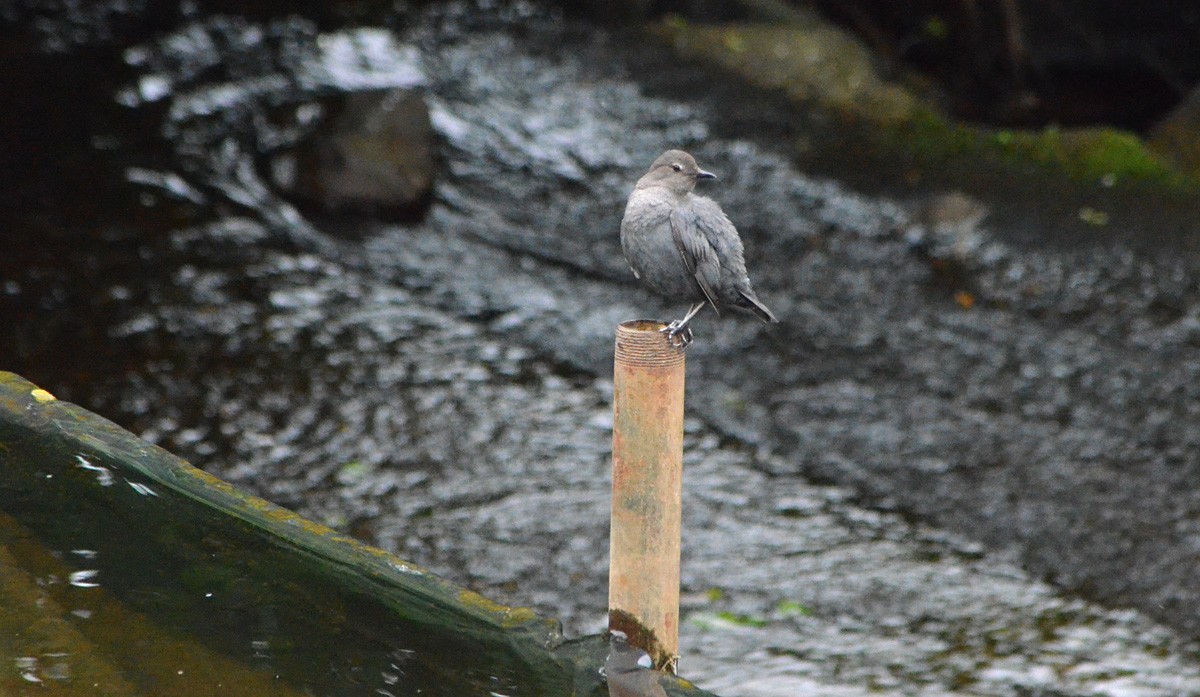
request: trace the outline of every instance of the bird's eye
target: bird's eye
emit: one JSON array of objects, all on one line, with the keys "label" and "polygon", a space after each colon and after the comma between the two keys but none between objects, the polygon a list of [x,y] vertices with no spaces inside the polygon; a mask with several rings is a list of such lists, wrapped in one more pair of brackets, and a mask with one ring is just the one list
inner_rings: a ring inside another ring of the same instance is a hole
[{"label": "bird's eye", "polygon": [[683,169],[682,165],[678,163],[673,163],[672,165],[672,169],[677,172],[681,172]]}]

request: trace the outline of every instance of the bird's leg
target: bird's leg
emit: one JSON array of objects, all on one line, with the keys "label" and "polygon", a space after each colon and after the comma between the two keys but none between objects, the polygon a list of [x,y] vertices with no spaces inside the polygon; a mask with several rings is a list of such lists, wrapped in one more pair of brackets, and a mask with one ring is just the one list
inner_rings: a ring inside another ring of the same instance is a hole
[{"label": "bird's leg", "polygon": [[686,348],[693,341],[693,336],[689,326],[688,326],[693,317],[705,306],[705,302],[692,303],[693,304],[685,316],[681,319],[673,321],[659,331],[666,333],[669,341],[671,345],[680,348]]}]

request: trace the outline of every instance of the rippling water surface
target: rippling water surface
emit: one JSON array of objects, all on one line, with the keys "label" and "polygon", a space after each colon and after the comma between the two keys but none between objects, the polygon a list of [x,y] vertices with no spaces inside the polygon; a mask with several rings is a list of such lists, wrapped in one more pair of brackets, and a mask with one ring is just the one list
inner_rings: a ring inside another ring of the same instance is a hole
[{"label": "rippling water surface", "polygon": [[[909,203],[871,196],[798,170],[789,143],[739,126],[712,96],[777,103],[713,77],[712,91],[697,88],[699,71],[634,42],[636,35],[564,21],[552,10],[519,2],[499,9],[447,2],[406,15],[394,35],[371,28],[322,34],[309,20],[200,19],[123,53],[130,77],[112,91],[130,121],[153,123],[157,136],[121,135],[117,158],[137,205],[65,235],[61,259],[39,259],[4,285],[21,371],[242,487],[400,554],[500,601],[562,617],[570,634],[599,632],[604,627],[612,328],[618,320],[679,312],[635,288],[620,255],[617,231],[626,190],[659,150],[684,146],[722,178],[710,190],[741,228],[759,294],[781,317],[779,328],[704,314],[690,358],[685,487],[683,674],[725,694],[1183,695],[1200,692],[1200,663],[1180,634],[1200,627],[1188,603],[1200,501],[1193,493],[1195,437],[1186,426],[1197,402],[1194,259],[1110,241],[1066,249],[1025,245],[984,223],[930,233]],[[433,206],[416,224],[303,213],[270,185],[263,160],[309,134],[331,91],[423,83],[443,156]],[[663,60],[661,73],[638,79],[638,60]],[[1071,594],[1081,590],[1109,601],[1107,608]],[[37,305],[53,316],[12,310]]]}]

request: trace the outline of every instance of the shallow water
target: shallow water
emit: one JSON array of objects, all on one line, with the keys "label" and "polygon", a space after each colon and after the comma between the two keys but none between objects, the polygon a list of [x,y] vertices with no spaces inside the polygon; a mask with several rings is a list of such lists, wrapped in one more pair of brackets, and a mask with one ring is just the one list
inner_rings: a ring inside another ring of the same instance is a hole
[{"label": "shallow water", "polygon": [[[703,98],[685,101],[661,85],[673,75],[695,81],[695,68],[671,64],[648,85],[630,76],[628,36],[568,23],[531,4],[491,10],[450,2],[412,16],[399,36],[415,49],[446,160],[428,219],[407,227],[345,218],[306,219],[265,184],[251,156],[302,134],[289,116],[318,101],[318,88],[278,76],[320,73],[315,26],[293,18],[265,26],[214,19],[189,25],[180,34],[241,37],[213,56],[225,79],[147,59],[133,67],[154,100],[126,99],[135,115],[160,117],[163,151],[136,170],[148,229],[128,230],[129,211],[79,254],[94,269],[84,280],[48,262],[16,278],[9,305],[40,303],[66,319],[56,326],[26,315],[14,341],[20,369],[228,480],[420,563],[496,599],[562,617],[569,633],[598,632],[604,625],[612,330],[620,319],[678,312],[632,286],[615,237],[624,196],[649,156],[668,146],[686,146],[722,180],[712,192],[740,225],[758,292],[784,322],[778,328],[702,315],[690,358],[685,490],[683,673],[713,691],[742,694],[1181,695],[1200,691],[1200,662],[1180,634],[1122,606],[1140,606],[1185,632],[1198,626],[1188,608],[1196,501],[1186,484],[1196,466],[1187,429],[1198,362],[1191,336],[1196,293],[1189,256],[1140,252],[1118,242],[1060,249],[1014,244],[1025,232],[975,225],[950,232],[953,243],[915,254],[912,209],[797,172],[786,145],[732,129]],[[73,374],[52,369],[72,360],[40,348],[78,335],[82,322],[92,355]],[[182,66],[211,64],[194,45],[165,40],[134,55],[175,55]],[[399,52],[373,56],[371,65],[407,65]],[[1109,610],[1062,589],[1106,597]],[[971,310],[955,301],[956,290],[973,294]]]}]

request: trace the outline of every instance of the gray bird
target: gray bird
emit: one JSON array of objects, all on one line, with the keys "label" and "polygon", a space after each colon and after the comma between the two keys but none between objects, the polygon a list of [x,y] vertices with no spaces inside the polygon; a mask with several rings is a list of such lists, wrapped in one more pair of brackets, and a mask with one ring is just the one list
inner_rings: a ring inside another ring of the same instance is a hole
[{"label": "gray bird", "polygon": [[753,314],[766,323],[778,322],[771,311],[756,297],[746,272],[742,242],[735,227],[714,200],[692,193],[698,179],[714,179],[715,175],[700,169],[691,154],[678,150],[669,150],[656,159],[646,174],[640,178],[629,197],[621,226],[621,242],[625,257],[635,276],[656,292],[670,300],[687,300],[693,303],[683,318],[672,322],[662,330],[674,346],[685,347],[693,341],[689,322],[708,303],[719,315],[722,308],[731,308]]}]

